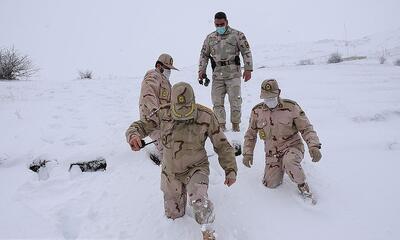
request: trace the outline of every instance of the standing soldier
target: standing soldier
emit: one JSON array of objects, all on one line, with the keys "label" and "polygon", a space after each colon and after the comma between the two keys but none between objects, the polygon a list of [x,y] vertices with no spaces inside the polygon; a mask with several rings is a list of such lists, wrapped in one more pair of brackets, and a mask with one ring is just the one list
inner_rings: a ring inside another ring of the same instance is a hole
[{"label": "standing soldier", "polygon": [[241,93],[241,66],[239,53],[241,53],[244,63],[244,67],[243,78],[245,82],[250,80],[253,69],[252,56],[248,41],[243,33],[230,27],[225,12],[216,12],[214,22],[217,30],[208,35],[205,40],[201,51],[199,65],[199,83],[202,84],[202,80],[206,77],[206,71],[209,59],[211,60],[212,70],[213,70],[212,94],[213,109],[216,115],[222,129],[226,130],[226,114],[224,105],[225,95],[228,94],[230,104],[232,129],[235,133],[240,131],[239,125],[241,121],[241,106],[242,102]]},{"label": "standing soldier", "polygon": [[[166,104],[170,102],[171,90],[171,85],[169,80],[171,72],[171,69],[179,70],[173,66],[173,58],[169,55],[164,53],[160,55],[155,65],[155,69],[149,70],[146,74],[142,82],[139,102],[140,120],[155,121],[157,119],[150,117],[152,112],[160,108],[161,105]],[[151,139],[156,140],[155,144],[159,153],[158,156],[151,154],[150,158],[157,163],[162,159],[162,145],[159,140],[160,138],[160,130],[155,130],[149,135]]]},{"label": "standing soldier", "polygon": [[204,144],[209,137],[218,156],[219,163],[225,172],[225,183],[228,187],[235,183],[237,168],[233,149],[219,126],[218,121],[212,110],[195,103],[195,98],[193,90],[189,84],[181,82],[174,85],[172,89],[171,103],[164,105],[158,110],[154,112],[152,117],[155,121],[140,120],[131,124],[126,133],[127,140],[133,150],[138,151],[142,146],[141,139],[149,135],[156,129],[160,129],[163,148],[163,160],[161,178],[161,189],[164,194],[164,205],[166,217],[174,219],[181,217],[185,214],[186,200],[188,195],[190,204],[193,208],[195,219],[202,227],[203,239],[208,240],[216,239],[211,225],[214,220],[213,205],[207,194],[209,179],[209,163]]},{"label": "standing soldier", "polygon": [[304,146],[300,134],[307,144],[312,161],[317,163],[321,158],[321,144],[317,135],[304,112],[297,103],[291,100],[279,98],[281,91],[276,80],[272,79],[263,81],[261,89],[261,99],[265,100],[252,109],[248,130],[245,135],[243,159],[243,164],[250,168],[253,163],[253,154],[257,138],[257,133],[264,142],[264,147],[266,155],[266,164],[263,183],[267,188],[275,188],[282,183],[284,171],[288,175],[293,182],[296,183],[301,194],[312,199],[312,194],[306,181],[305,175],[301,166],[301,162],[304,156]]}]

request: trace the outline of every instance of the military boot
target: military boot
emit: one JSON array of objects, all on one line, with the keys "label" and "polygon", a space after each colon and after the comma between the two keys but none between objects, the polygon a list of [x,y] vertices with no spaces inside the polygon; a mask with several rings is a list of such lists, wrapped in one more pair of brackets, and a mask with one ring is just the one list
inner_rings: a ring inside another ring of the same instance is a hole
[{"label": "military boot", "polygon": [[232,123],[232,131],[235,132],[240,132],[240,128],[239,123]]},{"label": "military boot", "polygon": [[220,123],[219,126],[221,130],[221,131],[225,132],[226,131],[226,127],[225,123]]},{"label": "military boot", "polygon": [[216,240],[216,238],[214,234],[214,231],[210,230],[205,230],[207,231],[202,231],[203,236],[203,240]]},{"label": "military boot", "polygon": [[302,183],[304,184],[298,184],[298,188],[301,194],[307,197],[311,197],[312,195],[312,194],[307,183]]}]

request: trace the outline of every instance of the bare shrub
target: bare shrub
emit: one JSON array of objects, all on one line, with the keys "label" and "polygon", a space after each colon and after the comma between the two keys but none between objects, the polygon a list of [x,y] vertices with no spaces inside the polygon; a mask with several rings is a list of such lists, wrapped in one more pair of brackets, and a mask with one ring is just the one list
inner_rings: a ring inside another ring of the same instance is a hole
[{"label": "bare shrub", "polygon": [[339,63],[343,61],[342,56],[338,53],[335,53],[331,54],[327,62],[328,64]]},{"label": "bare shrub", "polygon": [[79,78],[82,79],[93,79],[93,71],[89,70],[84,70],[86,71],[79,71]]},{"label": "bare shrub", "polygon": [[400,66],[400,59],[397,59],[394,63],[395,66]]},{"label": "bare shrub", "polygon": [[314,65],[314,64],[313,60],[309,59],[303,59],[305,60],[300,60],[298,64],[299,65]]},{"label": "bare shrub", "polygon": [[39,69],[35,68],[30,58],[26,55],[22,55],[13,47],[8,49],[4,48],[0,49],[0,79],[7,80],[18,80],[22,78],[28,78],[33,76]]},{"label": "bare shrub", "polygon": [[379,63],[382,64],[384,64],[385,63],[387,59],[383,56],[382,55],[379,59]]}]

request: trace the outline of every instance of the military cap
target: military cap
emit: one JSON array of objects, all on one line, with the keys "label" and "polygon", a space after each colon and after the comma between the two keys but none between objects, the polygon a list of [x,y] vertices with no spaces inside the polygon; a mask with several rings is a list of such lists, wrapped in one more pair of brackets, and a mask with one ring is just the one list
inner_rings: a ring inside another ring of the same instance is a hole
[{"label": "military cap", "polygon": [[263,81],[261,87],[261,91],[260,98],[263,99],[269,98],[278,97],[280,93],[280,90],[277,81],[274,79],[268,79]]},{"label": "military cap", "polygon": [[177,68],[173,66],[173,58],[168,54],[164,53],[159,56],[158,61],[160,62],[167,67],[171,69],[178,70]]},{"label": "military cap", "polygon": [[184,82],[180,82],[173,85],[171,93],[171,110],[173,119],[178,120],[188,120],[194,118],[197,110],[196,106],[194,93],[193,89],[190,84]]}]

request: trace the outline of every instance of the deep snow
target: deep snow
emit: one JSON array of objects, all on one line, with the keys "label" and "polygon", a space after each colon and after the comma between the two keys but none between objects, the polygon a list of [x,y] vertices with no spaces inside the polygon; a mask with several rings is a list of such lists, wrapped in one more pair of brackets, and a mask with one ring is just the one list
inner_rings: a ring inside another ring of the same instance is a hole
[{"label": "deep snow", "polygon": [[[138,118],[138,90],[142,79],[108,79],[104,78],[84,81],[76,80],[62,82],[40,81],[0,82],[1,117],[0,154],[0,238],[73,239],[101,238],[116,239],[200,239],[200,230],[190,215],[172,222],[163,216],[162,195],[159,189],[160,169],[148,160],[145,152],[133,153],[125,142],[124,131],[132,121]],[[360,61],[331,65],[297,66],[256,69],[250,82],[243,84],[243,120],[240,134],[226,133],[230,139],[241,139],[247,126],[250,110],[259,100],[259,87],[263,79],[271,77],[277,78],[283,91],[283,96],[297,101],[307,113],[321,139],[323,157],[320,163],[312,163],[307,152],[303,164],[311,187],[319,197],[319,204],[313,207],[304,203],[297,194],[295,185],[286,178],[282,186],[274,190],[266,189],[261,183],[264,165],[262,144],[258,141],[254,166],[250,169],[245,168],[238,157],[239,174],[237,184],[230,188],[223,186],[223,172],[217,163],[216,156],[212,157],[210,197],[214,202],[217,216],[215,226],[220,239],[398,239],[400,235],[398,222],[400,195],[398,179],[400,144],[400,67]],[[188,67],[172,74],[172,82],[187,81],[193,84],[199,102],[211,107],[210,90],[195,83],[195,68]],[[94,159],[99,156],[105,157],[108,162],[108,171],[96,173],[68,173],[69,162]],[[40,156],[53,160],[49,179],[40,182],[37,174],[28,170],[29,162]],[[208,142],[207,148],[211,154],[213,149]]]},{"label": "deep snow", "polygon": [[[246,34],[252,47],[255,69],[252,80],[243,84],[243,114],[240,133],[226,132],[229,139],[242,141],[252,107],[259,102],[260,83],[267,78],[276,78],[281,86],[283,96],[295,100],[303,107],[321,138],[323,158],[320,163],[312,163],[307,151],[303,163],[309,183],[319,200],[316,206],[305,204],[298,196],[296,186],[286,177],[282,186],[275,190],[266,189],[261,182],[264,169],[263,144],[258,140],[254,167],[246,169],[238,156],[238,182],[230,188],[223,185],[224,177],[215,155],[211,157],[210,196],[215,205],[218,239],[239,240],[331,239],[400,240],[400,191],[398,178],[400,145],[400,67],[393,66],[392,62],[400,57],[400,31],[398,27],[397,0],[375,2],[362,0],[352,1],[254,1],[244,4],[240,1],[197,2],[167,1],[162,2],[120,1],[112,4],[108,1],[52,1],[2,0],[1,5],[0,24],[2,31],[0,47],[15,46],[20,52],[30,55],[41,71],[33,81],[0,82],[0,239],[155,239],[159,240],[200,239],[200,230],[189,212],[184,218],[173,221],[164,218],[162,194],[159,188],[160,168],[151,163],[146,154],[152,147],[134,154],[125,141],[124,132],[131,122],[138,118],[138,93],[143,74],[154,65],[155,58],[162,52],[170,52],[181,71],[172,73],[171,82],[186,81],[193,84],[198,102],[211,107],[210,89],[197,84],[196,66],[201,45],[207,33],[213,30],[212,17],[216,10],[222,9],[228,13],[231,25]],[[85,173],[68,169],[71,162],[92,160],[100,156],[108,160],[107,172]],[[367,56],[366,60],[326,65],[326,60],[332,52],[342,53],[346,57],[354,55]],[[42,158],[51,160],[42,180],[27,168],[32,161]],[[78,69],[94,70],[94,80],[74,80]],[[314,41],[322,36],[342,38],[342,21],[347,21],[349,41],[331,39]],[[296,66],[300,60],[311,59],[316,65]],[[385,50],[388,61],[379,66],[378,58]],[[378,27],[382,32],[359,38],[364,32],[375,32]],[[206,148],[211,156],[213,151],[209,141]]]}]

